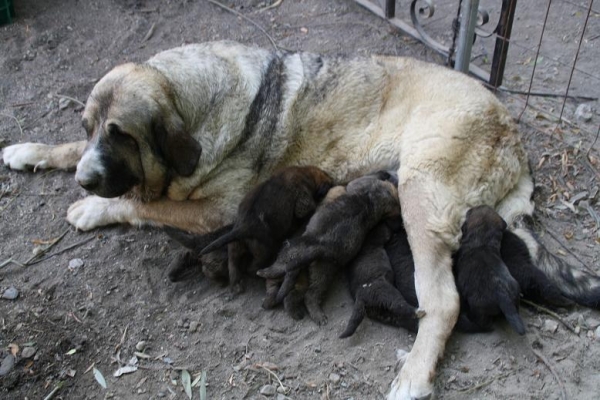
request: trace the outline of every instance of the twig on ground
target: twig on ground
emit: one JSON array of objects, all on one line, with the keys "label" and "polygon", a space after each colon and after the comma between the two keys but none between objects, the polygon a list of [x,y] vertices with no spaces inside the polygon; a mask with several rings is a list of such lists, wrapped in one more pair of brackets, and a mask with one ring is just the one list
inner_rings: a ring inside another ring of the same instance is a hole
[{"label": "twig on ground", "polygon": [[31,101],[30,102],[26,102],[18,103],[11,104],[11,107],[16,108],[24,107],[30,105],[35,104],[35,102]]},{"label": "twig on ground", "polygon": [[264,7],[258,10],[259,12],[263,12],[268,10],[271,9],[275,8],[281,5],[283,1],[284,0],[276,0],[275,2],[270,5]]},{"label": "twig on ground", "polygon": [[547,228],[545,230],[562,248],[569,254],[574,258],[589,272],[595,274],[595,272],[584,262],[572,251],[564,244],[563,245],[562,241]]},{"label": "twig on ground", "polygon": [[154,22],[149,29],[149,30],[142,40],[142,43],[145,42],[150,39],[153,35],[156,27],[156,23]]},{"label": "twig on ground", "polygon": [[34,265],[40,263],[58,255],[59,255],[75,248],[85,244],[95,239],[95,236],[92,236],[92,237],[84,239],[56,252],[49,255],[41,259],[32,262],[27,265]]},{"label": "twig on ground", "polygon": [[467,394],[474,392],[490,384],[499,379],[501,379],[509,376],[512,372],[508,372],[506,373],[500,374],[488,380],[468,388],[461,389],[457,390],[462,393]]},{"label": "twig on ground", "polygon": [[22,263],[26,266],[30,265],[35,259],[45,254],[53,247],[59,242],[69,233],[70,229],[67,229],[65,232],[55,239],[47,246],[37,253],[35,254],[31,257],[24,263]]},{"label": "twig on ground", "polygon": [[124,330],[124,331],[119,344],[116,346],[115,351],[115,352],[119,350],[123,345],[125,341],[129,325],[129,323]]},{"label": "twig on ground", "polygon": [[62,382],[61,380],[50,393],[45,397],[44,396],[44,400],[49,400],[61,389],[64,384],[63,380]]},{"label": "twig on ground", "polygon": [[551,316],[563,324],[566,328],[572,332],[577,335],[577,333],[573,327],[571,326],[565,321],[556,313],[542,306],[530,301],[525,299],[521,299],[521,303],[522,302],[535,308],[538,310]]},{"label": "twig on ground", "polygon": [[84,107],[85,107],[85,104],[81,101],[77,99],[66,95],[56,94],[55,93],[55,97],[62,98],[73,101],[74,102]]},{"label": "twig on ground", "polygon": [[560,388],[561,392],[561,398],[564,400],[568,399],[566,390],[563,383],[559,377],[555,370],[545,356],[541,353],[533,348],[531,348],[531,350],[541,362],[545,364],[552,374],[557,382]]},{"label": "twig on ground", "polygon": [[259,364],[258,366],[266,371],[275,378],[278,382],[281,388],[286,389],[286,388],[282,383],[278,375],[268,368],[264,366]]},{"label": "twig on ground", "polygon": [[206,0],[206,1],[215,5],[223,9],[236,15],[245,20],[253,25],[263,33],[268,38],[275,50],[280,50],[276,43],[272,36],[268,34],[266,30],[261,26],[252,20],[241,13],[235,10],[230,8],[223,4],[215,0]]},{"label": "twig on ground", "polygon": [[15,264],[16,265],[21,267],[25,267],[25,265],[12,258],[9,258],[0,264],[0,268],[4,267],[11,263]]},{"label": "twig on ground", "polygon": [[19,120],[15,116],[8,114],[0,113],[0,115],[10,118],[14,119],[18,126],[19,127],[21,136],[23,135],[23,128]]}]

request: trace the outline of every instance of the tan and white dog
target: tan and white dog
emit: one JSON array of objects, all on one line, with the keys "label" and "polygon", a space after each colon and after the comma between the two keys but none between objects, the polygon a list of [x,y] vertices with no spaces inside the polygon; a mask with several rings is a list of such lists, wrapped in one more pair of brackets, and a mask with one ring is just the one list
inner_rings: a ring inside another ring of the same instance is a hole
[{"label": "tan and white dog", "polygon": [[483,204],[492,206],[527,242],[534,259],[562,288],[566,296],[584,304],[599,307],[600,278],[573,269],[540,247],[525,225],[533,211],[533,183],[526,156],[516,127],[506,108],[478,82],[462,74],[414,59],[385,57],[355,58],[330,58],[308,53],[273,52],[229,42],[214,42],[177,48],[160,53],[143,64],[127,64],[116,67],[97,83],[88,100],[82,119],[89,140],[55,146],[27,143],[4,148],[3,161],[12,169],[77,167],[76,180],[95,195],[79,200],[68,209],[67,220],[82,231],[113,223],[169,225],[202,234],[231,222],[241,197],[255,184],[265,180],[276,168],[293,165],[314,165],[324,170],[338,182],[346,182],[355,177],[378,169],[398,169],[402,215],[414,256],[416,288],[420,307],[425,311],[414,346],[397,378],[393,381],[388,399],[426,398],[432,395],[435,369],[458,315],[459,301],[451,269],[451,254],[458,246],[461,225],[468,208]]}]

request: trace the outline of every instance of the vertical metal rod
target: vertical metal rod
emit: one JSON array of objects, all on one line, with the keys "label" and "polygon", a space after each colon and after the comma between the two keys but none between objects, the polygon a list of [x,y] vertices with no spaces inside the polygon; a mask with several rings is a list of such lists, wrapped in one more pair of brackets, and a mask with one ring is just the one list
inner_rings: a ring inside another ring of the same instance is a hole
[{"label": "vertical metal rod", "polygon": [[395,15],[395,0],[383,0],[384,2],[383,8],[385,17],[389,19],[394,17]]},{"label": "vertical metal rod", "polygon": [[495,89],[501,85],[502,85],[503,77],[507,56],[511,33],[517,2],[517,0],[503,0],[500,19],[497,30],[497,34],[489,82]]},{"label": "vertical metal rod", "polygon": [[463,0],[460,16],[460,26],[458,42],[458,47],[455,65],[455,69],[468,74],[471,56],[471,52],[473,41],[475,27],[477,23],[479,0]]}]

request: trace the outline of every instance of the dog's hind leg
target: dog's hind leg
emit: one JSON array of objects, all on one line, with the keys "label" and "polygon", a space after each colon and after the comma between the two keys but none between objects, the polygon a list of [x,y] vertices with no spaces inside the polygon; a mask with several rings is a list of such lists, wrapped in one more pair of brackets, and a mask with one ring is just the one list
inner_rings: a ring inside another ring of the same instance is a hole
[{"label": "dog's hind leg", "polygon": [[[456,322],[459,311],[459,298],[452,271],[451,247],[432,226],[438,226],[436,218],[440,218],[443,211],[436,207],[432,197],[440,193],[433,194],[429,191],[443,186],[436,181],[427,180],[427,176],[420,176],[403,182],[399,188],[403,220],[405,224],[415,263],[415,283],[419,306],[426,314],[420,319],[415,343],[399,374],[392,383],[388,400],[421,399],[429,399],[433,394],[433,384],[437,362],[443,354],[446,342]],[[446,227],[451,222],[445,221]]]},{"label": "dog's hind leg", "polygon": [[3,149],[3,161],[6,166],[14,170],[45,169],[51,169],[74,170],[82,155],[88,141],[79,141],[57,145],[50,145],[34,143],[26,143],[9,146]]}]

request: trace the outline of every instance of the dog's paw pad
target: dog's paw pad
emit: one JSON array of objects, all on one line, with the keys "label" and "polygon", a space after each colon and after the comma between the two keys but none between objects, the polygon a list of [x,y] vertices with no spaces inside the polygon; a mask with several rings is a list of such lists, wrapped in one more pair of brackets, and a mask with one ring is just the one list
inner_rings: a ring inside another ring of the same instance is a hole
[{"label": "dog's paw pad", "polygon": [[48,146],[43,144],[29,143],[10,145],[2,150],[4,164],[9,168],[15,170],[35,170],[48,168],[49,164],[48,159],[47,161]]}]

